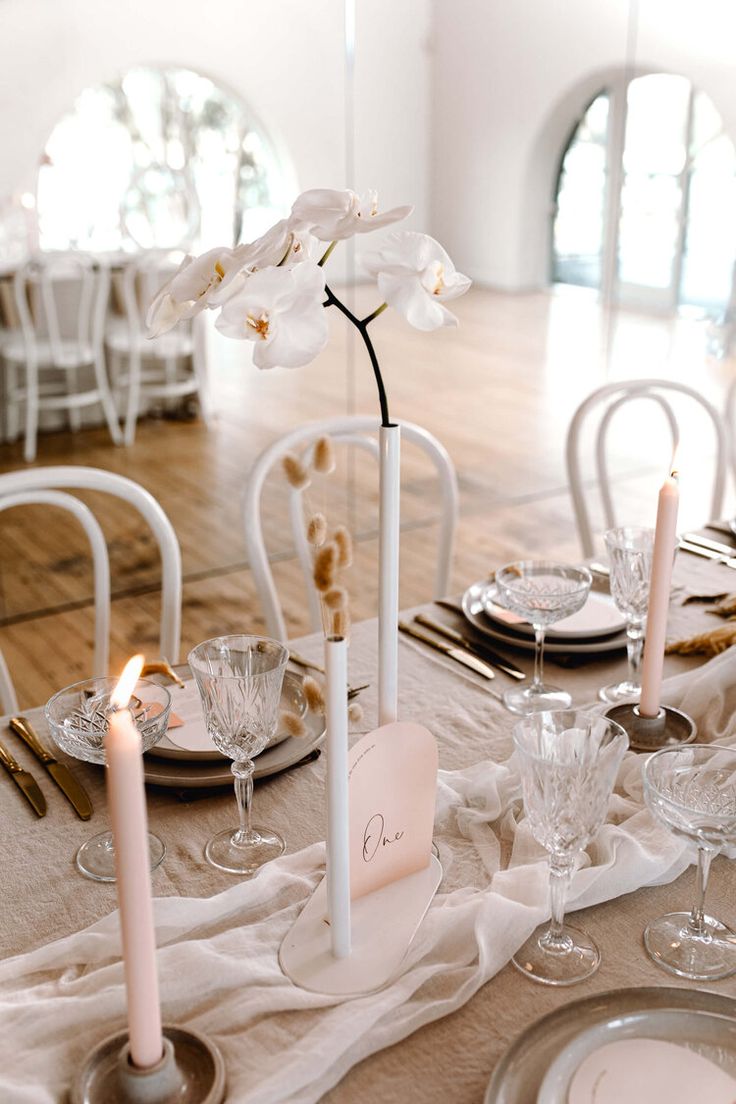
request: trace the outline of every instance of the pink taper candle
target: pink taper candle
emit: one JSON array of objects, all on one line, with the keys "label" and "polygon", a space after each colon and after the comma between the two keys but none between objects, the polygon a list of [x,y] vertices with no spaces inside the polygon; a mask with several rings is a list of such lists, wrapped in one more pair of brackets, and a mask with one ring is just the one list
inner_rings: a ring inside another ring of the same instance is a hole
[{"label": "pink taper candle", "polygon": [[659,493],[645,640],[642,669],[639,713],[646,717],[655,717],[659,712],[664,655],[673,563],[677,539],[676,532],[679,498],[676,470],[669,475]]},{"label": "pink taper candle", "polygon": [[146,803],[143,774],[141,738],[127,706],[143,665],[143,656],[135,656],[126,666],[111,701],[119,710],[110,716],[108,731],[105,741],[107,769],[107,790],[114,845],[117,891],[120,915],[123,961],[127,999],[130,1056],[134,1066],[146,1068],[156,1064],[162,1056],[162,1036],[156,958],[155,929],[152,904]]}]

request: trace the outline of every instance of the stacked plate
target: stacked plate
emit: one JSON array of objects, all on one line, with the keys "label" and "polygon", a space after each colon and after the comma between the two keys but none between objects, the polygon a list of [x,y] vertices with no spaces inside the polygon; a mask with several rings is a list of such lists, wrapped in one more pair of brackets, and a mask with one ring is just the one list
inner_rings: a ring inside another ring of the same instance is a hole
[{"label": "stacked plate", "polygon": [[[194,680],[188,680],[183,687],[171,687],[172,713],[180,723],[170,723],[167,733],[144,757],[144,778],[151,784],[182,789],[210,787],[232,783],[231,762],[216,749],[207,731],[198,690]],[[297,738],[290,736],[283,726],[279,728],[267,747],[255,760],[254,778],[259,779],[278,773],[302,759],[321,743],[325,734],[324,716],[308,712],[300,677],[288,671],[284,675],[281,699],[281,712],[290,712],[300,717],[306,726],[307,735]]]},{"label": "stacked plate", "polygon": [[[545,639],[545,654],[584,654],[607,653],[626,648],[626,629],[625,620],[609,595],[591,591],[584,607],[575,614],[548,627]],[[496,584],[487,580],[470,585],[463,596],[462,605],[464,615],[473,627],[496,643],[500,643],[527,650],[534,649],[534,635],[532,626],[499,605]]]},{"label": "stacked plate", "polygon": [[537,1021],[516,1040],[496,1068],[485,1097],[485,1104],[642,1104],[689,1104],[696,1100],[716,1104],[731,1104],[736,1098],[736,1000],[698,990],[662,987],[621,989],[570,1003]]}]

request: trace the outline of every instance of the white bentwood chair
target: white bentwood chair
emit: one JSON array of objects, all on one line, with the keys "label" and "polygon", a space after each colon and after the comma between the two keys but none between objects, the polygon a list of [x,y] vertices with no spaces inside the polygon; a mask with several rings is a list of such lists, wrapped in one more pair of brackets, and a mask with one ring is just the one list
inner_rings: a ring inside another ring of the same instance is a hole
[{"label": "white bentwood chair", "polygon": [[111,317],[108,321],[105,344],[116,391],[125,396],[125,418],[124,441],[127,446],[134,444],[137,420],[146,400],[179,398],[189,395],[197,395],[202,418],[207,425],[210,420],[206,343],[204,318],[199,316],[154,339],[147,338],[145,323],[146,309],[161,286],[170,278],[177,266],[170,254],[152,251],[136,257],[127,263],[120,278],[120,288],[125,317]]},{"label": "white bentwood chair", "polygon": [[[160,652],[173,664],[178,662],[180,646],[182,573],[180,548],[172,525],[161,506],[145,488],[126,477],[94,468],[71,466],[55,466],[0,474],[0,513],[17,505],[53,506],[65,509],[80,522],[90,542],[93,565],[95,614],[94,676],[108,674],[110,611],[110,572],[107,546],[100,526],[89,507],[65,490],[85,490],[105,492],[118,498],[138,511],[149,526],[159,547],[162,564],[162,599],[160,629]],[[5,713],[17,712],[18,702],[6,662],[0,652],[0,702]]]},{"label": "white bentwood chair", "polygon": [[[24,460],[31,462],[36,457],[39,413],[45,410],[67,411],[71,430],[80,429],[82,407],[100,404],[113,442],[120,445],[122,439],[105,365],[103,345],[104,321],[110,284],[108,271],[80,252],[38,256],[22,265],[14,275],[14,302],[22,331],[3,341],[2,354],[6,369],[7,436],[10,441],[18,438],[21,405],[25,406]],[[80,389],[79,374],[85,371],[93,371],[95,384]],[[24,385],[18,384],[21,372],[24,376]],[[47,378],[40,380],[41,371]]]},{"label": "white bentwood chair", "polygon": [[715,441],[715,459],[709,518],[721,517],[725,486],[727,459],[727,433],[724,421],[716,408],[695,389],[675,381],[659,379],[639,379],[609,383],[595,390],[579,405],[569,425],[566,443],[566,459],[568,480],[583,557],[590,558],[595,554],[594,540],[582,471],[581,454],[581,436],[587,419],[596,413],[600,415],[595,438],[595,468],[606,530],[617,525],[610,485],[606,450],[608,434],[613,416],[626,404],[632,401],[645,400],[653,403],[660,409],[670,430],[673,453],[679,442],[680,428],[670,399],[678,395],[694,401],[706,414],[712,427]]},{"label": "white bentwood chair", "polygon": [[[281,641],[287,641],[287,631],[282,606],[276,588],[265,544],[262,521],[262,495],[267,475],[289,452],[308,457],[316,440],[328,435],[334,443],[357,446],[375,458],[377,473],[379,455],[377,438],[380,422],[375,416],[355,415],[324,419],[306,424],[291,431],[274,442],[259,455],[250,472],[243,499],[243,515],[249,564],[262,602],[268,634]],[[441,509],[439,527],[439,537],[433,598],[443,597],[448,593],[459,498],[455,468],[444,446],[428,431],[410,422],[398,420],[401,430],[402,445],[418,446],[433,464],[437,476]],[[312,579],[311,550],[305,536],[303,492],[290,488],[289,506],[292,534],[304,578],[313,630],[318,631],[322,625],[319,601]]]}]

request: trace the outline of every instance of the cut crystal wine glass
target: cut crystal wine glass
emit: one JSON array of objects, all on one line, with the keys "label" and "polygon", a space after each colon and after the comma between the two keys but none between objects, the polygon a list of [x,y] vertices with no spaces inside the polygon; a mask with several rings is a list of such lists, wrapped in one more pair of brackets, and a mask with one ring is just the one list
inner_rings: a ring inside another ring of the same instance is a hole
[{"label": "cut crystal wine glass", "polygon": [[549,852],[551,922],[548,927],[537,929],[513,957],[512,962],[522,973],[541,983],[558,986],[573,984],[590,976],[599,966],[600,954],[593,940],[584,932],[565,924],[565,904],[569,885],[579,854],[596,834],[604,821],[620,763],[628,746],[628,738],[622,727],[605,717],[590,712],[570,710],[532,714],[515,725],[513,737],[521,775],[525,813],[533,836]]},{"label": "cut crystal wine glass", "polygon": [[618,609],[626,617],[627,631],[628,674],[625,680],[603,687],[599,692],[600,699],[613,704],[625,701],[638,701],[641,689],[639,674],[648,604],[654,540],[654,530],[650,528],[621,527],[608,530],[604,536],[609,559],[611,594]]},{"label": "cut crystal wine glass", "polygon": [[[99,764],[106,763],[104,739],[107,733],[109,716],[114,710],[109,699],[119,682],[116,677],[98,677],[77,683],[60,691],[51,698],[44,709],[51,736],[58,747],[73,758]],[[166,688],[148,680],[139,679],[134,688],[130,708],[139,733],[144,754],[166,734],[172,698]],[[78,849],[75,863],[82,874],[96,881],[115,882],[114,850],[112,833],[108,831],[89,839]],[[166,849],[162,839],[149,831],[149,847],[151,870],[156,869],[163,859]]]},{"label": "cut crystal wine glass", "polygon": [[694,980],[716,980],[736,973],[736,932],[704,912],[704,901],[712,859],[724,846],[736,844],[736,749],[714,745],[691,745],[687,747],[666,748],[648,757],[643,770],[645,801],[655,817],[674,833],[694,843],[698,849],[698,899],[691,912],[669,913],[650,923],[644,934],[645,947],[653,960],[671,973]]},{"label": "cut crystal wine glass", "polygon": [[529,685],[521,684],[505,691],[503,697],[504,704],[511,712],[524,715],[535,712],[569,708],[571,701],[571,695],[560,688],[544,684],[543,657],[545,631],[548,626],[577,612],[586,603],[592,580],[590,572],[585,567],[576,567],[548,561],[520,561],[504,566],[495,573],[498,600],[500,604],[522,617],[533,626],[535,635],[535,655],[533,679]]},{"label": "cut crystal wine glass", "polygon": [[220,832],[207,843],[205,857],[214,866],[229,873],[251,875],[265,863],[281,854],[285,845],[283,839],[271,829],[252,825],[251,814],[253,787],[254,757],[264,750],[277,727],[283,678],[288,658],[288,650],[277,641],[258,636],[230,635],[205,641],[190,652],[188,660],[201,696],[208,732],[218,750],[233,761],[231,766],[239,815],[239,826]]}]

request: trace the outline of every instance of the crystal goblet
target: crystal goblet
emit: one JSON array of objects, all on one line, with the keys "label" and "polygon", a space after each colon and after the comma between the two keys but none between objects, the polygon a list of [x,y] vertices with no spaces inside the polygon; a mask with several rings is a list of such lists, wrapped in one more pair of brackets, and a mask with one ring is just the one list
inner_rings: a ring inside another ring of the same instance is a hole
[{"label": "crystal goblet", "polygon": [[686,747],[666,748],[650,756],[644,764],[643,773],[645,801],[655,817],[674,833],[694,843],[698,850],[698,879],[697,900],[691,911],[670,913],[650,923],[644,933],[645,947],[652,960],[671,973],[694,980],[716,980],[736,973],[736,932],[704,912],[704,901],[712,859],[724,846],[736,843],[736,749],[714,745],[692,745]]},{"label": "crystal goblet", "polygon": [[[109,701],[118,681],[115,677],[97,677],[79,682],[60,691],[51,698],[44,709],[51,736],[58,747],[73,758],[104,765],[106,761],[104,739],[107,732],[109,716],[114,710]],[[166,688],[146,679],[139,679],[134,688],[130,707],[141,738],[143,753],[154,746],[166,733],[172,698]],[[114,850],[112,833],[108,831],[91,838],[78,849],[75,863],[80,872],[95,881],[115,882]],[[149,832],[150,869],[155,870],[163,859],[166,849],[162,839]]]},{"label": "crystal goblet", "polygon": [[628,738],[622,727],[605,717],[589,712],[573,710],[535,713],[515,724],[513,738],[521,773],[524,807],[533,836],[549,853],[551,923],[533,933],[512,959],[515,966],[534,981],[556,986],[571,985],[590,976],[599,966],[600,954],[593,940],[584,932],[565,924],[565,904],[569,885],[579,854],[597,833],[604,821],[620,763],[628,746]]},{"label": "crystal goblet", "polygon": [[639,675],[648,603],[654,541],[654,530],[650,528],[632,527],[621,527],[608,530],[604,537],[609,559],[611,593],[617,608],[626,617],[628,666],[627,678],[617,683],[606,686],[598,692],[601,700],[614,704],[625,701],[638,701],[641,689]]},{"label": "crystal goblet", "polygon": [[503,702],[511,712],[524,715],[535,712],[569,708],[571,702],[571,695],[560,688],[544,684],[543,657],[545,631],[548,626],[577,612],[586,603],[592,580],[591,574],[585,567],[576,567],[548,561],[520,561],[503,566],[495,575],[498,602],[533,625],[535,637],[534,673],[531,683],[518,685],[503,692]]},{"label": "crystal goblet", "polygon": [[189,653],[188,661],[200,691],[208,731],[216,747],[231,760],[240,825],[220,832],[206,844],[205,855],[210,864],[228,873],[252,875],[265,863],[281,854],[285,846],[283,839],[271,829],[252,825],[251,814],[253,787],[254,757],[263,751],[275,732],[278,721],[282,683],[289,652],[280,642],[263,637],[243,635],[232,635],[210,639],[200,644]]}]

